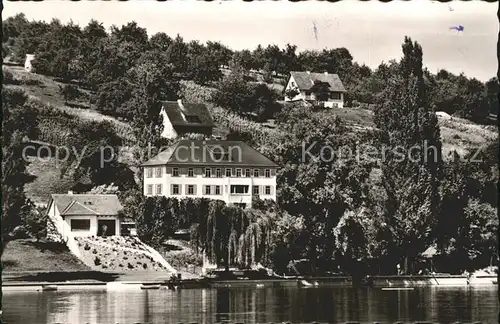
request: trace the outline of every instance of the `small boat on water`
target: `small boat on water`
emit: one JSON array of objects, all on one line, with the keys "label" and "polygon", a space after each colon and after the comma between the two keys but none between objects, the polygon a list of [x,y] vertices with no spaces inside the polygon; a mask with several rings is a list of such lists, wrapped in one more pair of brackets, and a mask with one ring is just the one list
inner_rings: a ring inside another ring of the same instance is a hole
[{"label": "small boat on water", "polygon": [[181,286],[182,282],[180,273],[176,275],[174,274],[173,273],[169,280],[166,281],[166,285],[168,289],[173,290],[178,290]]},{"label": "small boat on water", "polygon": [[37,291],[57,291],[57,288],[59,288],[55,285],[43,285],[42,284],[41,289],[37,289]]},{"label": "small boat on water", "polygon": [[180,282],[175,282],[169,281],[166,283],[167,289],[172,290],[176,290],[180,289]]},{"label": "small boat on water", "polygon": [[414,290],[414,288],[412,287],[385,287],[383,288],[382,289],[382,290],[387,291],[391,291],[408,290]]},{"label": "small boat on water", "polygon": [[159,284],[144,284],[139,287],[143,290],[156,290],[160,289],[161,285]]},{"label": "small boat on water", "polygon": [[309,287],[313,286],[313,284],[305,280],[300,280],[299,283],[300,286],[305,287]]}]

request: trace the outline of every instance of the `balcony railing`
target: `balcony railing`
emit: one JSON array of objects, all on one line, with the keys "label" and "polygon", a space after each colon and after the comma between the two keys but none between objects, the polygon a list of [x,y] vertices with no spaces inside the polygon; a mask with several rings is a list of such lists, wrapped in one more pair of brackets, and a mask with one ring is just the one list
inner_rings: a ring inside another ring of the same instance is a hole
[{"label": "balcony railing", "polygon": [[249,192],[247,193],[229,193],[230,196],[249,196],[253,195]]}]

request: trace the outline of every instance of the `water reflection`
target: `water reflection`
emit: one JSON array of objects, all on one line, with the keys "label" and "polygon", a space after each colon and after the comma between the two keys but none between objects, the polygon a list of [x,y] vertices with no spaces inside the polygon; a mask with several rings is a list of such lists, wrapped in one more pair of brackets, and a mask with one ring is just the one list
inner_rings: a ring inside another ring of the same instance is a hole
[{"label": "water reflection", "polygon": [[26,293],[14,292],[3,292],[4,323],[133,323],[173,323],[184,322],[212,323],[225,321],[246,323],[293,322],[344,322],[348,321],[371,322],[407,322],[424,321],[446,323],[458,321],[465,322],[479,321],[483,323],[497,322],[498,309],[497,287],[485,288],[443,288],[437,287],[421,288],[410,291],[383,291],[379,289],[325,288],[274,288],[232,288],[183,290],[175,292],[167,290],[131,291],[112,292],[98,291]]}]

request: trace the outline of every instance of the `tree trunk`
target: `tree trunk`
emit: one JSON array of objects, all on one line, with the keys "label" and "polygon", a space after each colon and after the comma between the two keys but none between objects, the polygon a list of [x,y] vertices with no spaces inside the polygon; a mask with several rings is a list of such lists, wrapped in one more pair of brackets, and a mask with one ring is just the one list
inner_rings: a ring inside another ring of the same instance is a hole
[{"label": "tree trunk", "polygon": [[317,257],[317,248],[315,240],[312,240],[309,252],[309,263],[310,261],[311,269],[312,273],[314,273],[316,269]]},{"label": "tree trunk", "polygon": [[228,247],[227,256],[225,260],[225,271],[228,272],[229,272],[229,266],[230,252]]}]

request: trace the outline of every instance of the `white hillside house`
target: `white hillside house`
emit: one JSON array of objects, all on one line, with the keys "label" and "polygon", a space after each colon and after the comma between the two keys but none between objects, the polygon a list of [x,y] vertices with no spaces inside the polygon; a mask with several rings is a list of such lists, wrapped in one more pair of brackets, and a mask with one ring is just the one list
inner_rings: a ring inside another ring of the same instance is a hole
[{"label": "white hillside house", "polygon": [[[343,108],[344,104],[344,95],[346,91],[340,79],[337,74],[329,74],[328,72],[322,73],[315,73],[307,71],[303,72],[297,71],[292,71],[290,74],[290,78],[285,89],[285,101],[291,101],[304,100],[310,102],[318,102],[323,103],[325,107],[331,108],[334,107]],[[328,98],[325,100],[318,100],[314,91],[314,87],[317,82],[321,82],[327,84],[328,88]],[[291,89],[295,89],[297,93],[294,97],[291,98],[286,95]]]},{"label": "white hillside house", "polygon": [[113,194],[73,194],[71,191],[66,194],[52,194],[48,206],[48,215],[54,223],[58,231],[64,239],[75,237],[104,236],[120,236],[122,231],[122,224],[123,220],[117,214],[122,208],[117,196]]},{"label": "white hillside house", "polygon": [[34,60],[35,56],[34,54],[26,54],[26,57],[24,67],[27,72],[33,72],[32,61]]}]

